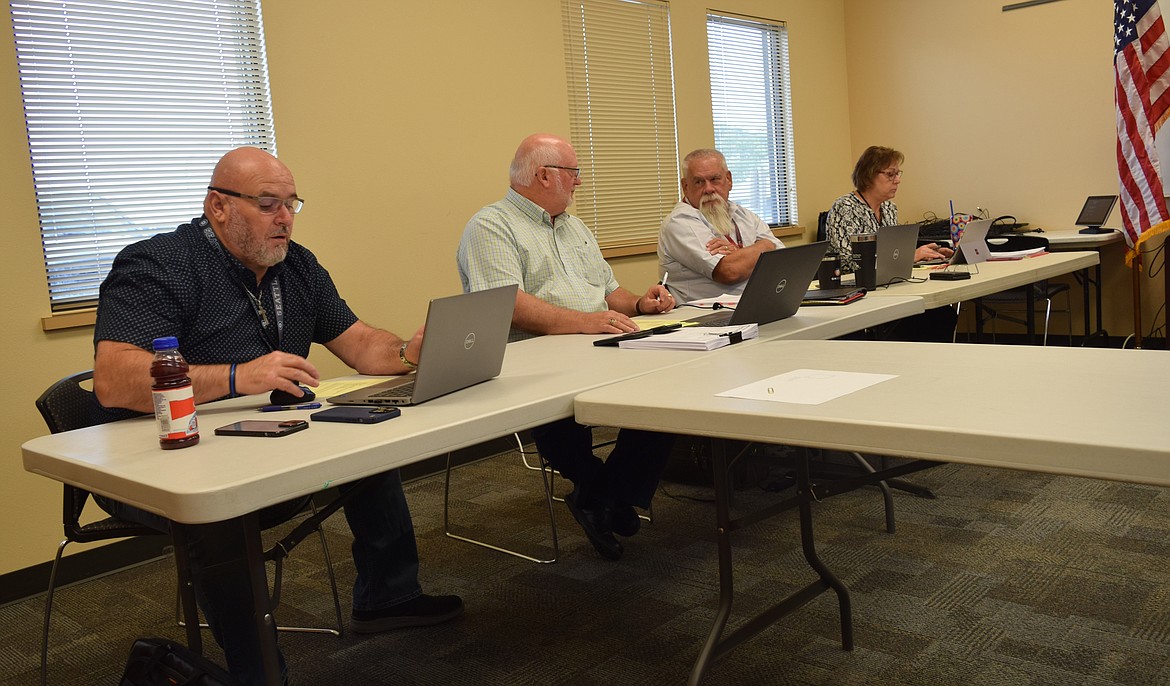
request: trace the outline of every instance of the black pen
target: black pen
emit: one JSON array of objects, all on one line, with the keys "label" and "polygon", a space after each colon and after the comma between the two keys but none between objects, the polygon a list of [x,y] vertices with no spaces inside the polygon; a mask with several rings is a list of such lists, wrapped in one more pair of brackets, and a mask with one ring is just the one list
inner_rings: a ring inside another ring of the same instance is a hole
[{"label": "black pen", "polygon": [[616,347],[620,341],[627,340],[633,340],[646,337],[657,334],[663,334],[678,329],[682,326],[682,322],[676,322],[638,331],[602,339],[594,340],[593,346],[609,346]]},{"label": "black pen", "polygon": [[654,335],[666,333],[681,327],[681,323],[673,323],[629,333],[621,335],[617,339],[618,341],[639,339]]},{"label": "black pen", "polygon": [[[667,324],[654,327],[645,331],[646,335],[651,335],[669,332],[676,329],[681,328],[682,324],[681,322],[674,322],[676,323]],[[644,332],[635,332],[639,334]]]}]

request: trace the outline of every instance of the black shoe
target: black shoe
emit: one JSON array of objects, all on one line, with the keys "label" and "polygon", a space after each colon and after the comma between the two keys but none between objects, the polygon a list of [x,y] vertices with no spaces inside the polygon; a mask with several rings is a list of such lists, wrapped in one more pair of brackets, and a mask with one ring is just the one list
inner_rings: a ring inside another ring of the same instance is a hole
[{"label": "black shoe", "polygon": [[613,536],[606,521],[604,508],[593,510],[582,508],[577,505],[577,493],[575,489],[565,497],[565,502],[574,517],[586,534],[590,542],[600,555],[606,559],[617,560],[622,556],[623,550],[621,543]]},{"label": "black shoe", "polygon": [[627,505],[613,505],[608,509],[613,533],[626,537],[633,536],[639,532],[641,524],[641,520],[634,508]]},{"label": "black shoe", "polygon": [[354,611],[351,620],[351,629],[356,633],[373,633],[403,628],[427,626],[446,622],[460,615],[463,611],[463,603],[461,598],[455,595],[433,596],[423,594],[403,603],[385,609],[372,611]]}]

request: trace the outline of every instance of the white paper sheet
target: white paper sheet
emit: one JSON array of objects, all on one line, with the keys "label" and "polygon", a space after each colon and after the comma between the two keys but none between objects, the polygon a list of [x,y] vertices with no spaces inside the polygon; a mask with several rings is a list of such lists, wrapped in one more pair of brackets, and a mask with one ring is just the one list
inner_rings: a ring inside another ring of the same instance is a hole
[{"label": "white paper sheet", "polygon": [[799,369],[716,394],[720,397],[730,397],[800,404],[820,404],[896,377],[896,375],[804,369]]}]

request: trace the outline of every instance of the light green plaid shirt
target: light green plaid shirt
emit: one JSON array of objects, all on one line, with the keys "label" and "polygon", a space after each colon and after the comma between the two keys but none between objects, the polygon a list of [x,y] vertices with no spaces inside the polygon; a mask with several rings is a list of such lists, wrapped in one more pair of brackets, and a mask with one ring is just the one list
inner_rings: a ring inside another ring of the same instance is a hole
[{"label": "light green plaid shirt", "polygon": [[[619,286],[593,235],[579,218],[563,213],[554,219],[540,207],[510,188],[504,199],[480,210],[467,224],[457,252],[457,262],[463,289],[466,293],[515,283],[527,293],[559,307],[587,312],[608,310],[605,297]],[[534,336],[513,328],[510,337],[512,341]]]}]

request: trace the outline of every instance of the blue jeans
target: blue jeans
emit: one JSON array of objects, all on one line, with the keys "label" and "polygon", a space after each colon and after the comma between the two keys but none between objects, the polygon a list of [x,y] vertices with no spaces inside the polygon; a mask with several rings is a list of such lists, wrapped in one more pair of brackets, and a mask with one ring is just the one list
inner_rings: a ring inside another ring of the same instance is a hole
[{"label": "blue jeans", "polygon": [[620,430],[614,447],[604,462],[593,454],[591,428],[576,423],[571,417],[532,429],[533,439],[540,453],[551,466],[574,483],[577,490],[577,501],[584,507],[591,509],[608,504],[648,508],[665,467],[675,436],[671,434],[629,429]]},{"label": "blue jeans", "polygon": [[[394,470],[339,487],[343,493],[352,488],[362,487],[368,490],[354,498],[343,510],[354,538],[352,553],[356,570],[353,598],[353,610],[381,610],[415,598],[422,593],[418,580],[418,556],[412,521],[398,471]],[[191,570],[197,600],[219,645],[223,648],[229,671],[244,685],[263,684],[264,678],[253,612],[254,605],[246,559],[241,520],[230,520],[218,523],[186,526]],[[144,524],[165,532],[170,532],[170,521],[159,516],[106,498],[95,497],[101,507],[114,516]],[[296,513],[302,501],[298,499],[266,508],[260,512],[262,529],[284,521]],[[279,659],[283,678],[287,681],[287,668],[282,654]]]}]

